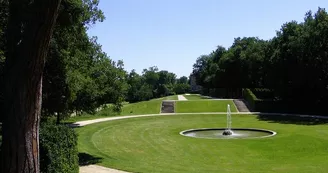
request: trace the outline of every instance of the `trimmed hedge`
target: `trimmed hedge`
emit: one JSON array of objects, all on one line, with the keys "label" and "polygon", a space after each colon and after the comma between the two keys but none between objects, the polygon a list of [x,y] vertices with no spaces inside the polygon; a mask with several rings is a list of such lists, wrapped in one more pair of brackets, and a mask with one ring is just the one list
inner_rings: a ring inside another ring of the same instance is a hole
[{"label": "trimmed hedge", "polygon": [[255,88],[251,89],[251,90],[255,96],[259,99],[271,99],[271,100],[275,98],[274,92],[272,90],[265,88]]},{"label": "trimmed hedge", "polygon": [[242,95],[242,89],[240,88],[202,88],[201,94],[204,95],[219,98],[240,98]]},{"label": "trimmed hedge", "polygon": [[64,125],[46,124],[42,124],[40,131],[40,168],[41,172],[46,173],[78,173],[79,171],[78,155],[77,142],[77,136],[74,130]]},{"label": "trimmed hedge", "polygon": [[253,111],[254,109],[255,111],[255,104],[257,103],[254,103],[258,100],[257,98],[250,89],[246,88],[247,89],[243,89],[243,94],[244,98],[247,102]]},{"label": "trimmed hedge", "polygon": [[[310,100],[276,100],[272,95],[273,92],[269,90],[263,89],[250,89],[246,88],[247,89],[243,89],[243,96],[245,100],[246,100],[252,111],[260,112],[281,113],[291,113],[308,114],[312,114],[327,115],[327,111],[324,109],[326,105],[322,104],[318,104],[313,102]],[[270,99],[260,99],[255,93],[265,93],[264,95],[268,96],[271,95]],[[256,92],[252,92],[252,90]]]},{"label": "trimmed hedge", "polygon": [[[288,113],[289,112],[288,107],[288,103],[286,102],[274,100],[272,95],[271,99],[260,99],[253,93],[251,89],[245,88],[247,89],[243,89],[243,96],[253,111],[260,112],[276,112],[274,113],[284,112]],[[270,90],[262,89],[254,89],[257,93],[264,92],[268,95],[265,96],[271,95]]]}]

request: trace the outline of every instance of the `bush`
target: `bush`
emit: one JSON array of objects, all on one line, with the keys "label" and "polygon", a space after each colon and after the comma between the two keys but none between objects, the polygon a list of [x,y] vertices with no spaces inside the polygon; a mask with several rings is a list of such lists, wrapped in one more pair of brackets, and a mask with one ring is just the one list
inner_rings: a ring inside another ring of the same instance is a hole
[{"label": "bush", "polygon": [[46,173],[78,173],[79,171],[78,155],[77,144],[77,136],[74,130],[64,125],[56,125],[48,123],[42,125],[40,129],[40,168],[41,172]]},{"label": "bush", "polygon": [[180,94],[189,93],[191,89],[190,90],[190,85],[188,84],[175,84],[173,88],[173,92],[177,94]]},{"label": "bush", "polygon": [[[273,112],[277,113],[281,112],[285,112],[287,111],[285,107],[286,104],[284,102],[275,100],[274,100],[272,96],[271,99],[259,99],[258,96],[253,93],[252,90],[256,90],[256,93],[261,93],[263,94],[262,96],[264,97],[269,96],[271,93],[269,95],[270,90],[262,89],[250,89],[246,88],[248,89],[243,89],[243,95],[245,100],[246,100],[250,107],[252,111],[261,112]],[[264,96],[264,95],[263,93],[265,93],[268,95]]]},{"label": "bush", "polygon": [[[246,88],[248,89],[243,89],[243,96],[249,105],[252,111],[261,112],[281,113],[304,113],[304,111],[300,109],[296,104],[296,106],[291,102],[280,100],[276,100],[271,97],[271,99],[260,99],[251,91],[254,90],[258,93],[267,93],[271,92],[271,91],[264,89],[251,89],[253,90]],[[267,96],[270,95],[269,93]]]},{"label": "bush", "polygon": [[246,88],[247,89],[243,89],[243,94],[244,98],[247,102],[252,110],[255,110],[255,103],[258,99],[257,98],[250,89]]},{"label": "bush", "polygon": [[239,88],[203,88],[201,94],[204,95],[213,97],[218,98],[240,98],[242,95],[242,90]]},{"label": "bush", "polygon": [[243,96],[245,100],[246,100],[252,111],[260,112],[281,113],[287,113],[308,114],[312,114],[327,115],[325,107],[328,104],[321,103],[317,103],[312,100],[300,99],[302,100],[286,100],[288,99],[282,100],[276,99],[274,96],[274,92],[270,90],[266,89],[243,89]]},{"label": "bush", "polygon": [[274,93],[272,90],[264,88],[255,88],[251,89],[251,90],[255,96],[259,99],[273,99],[275,98]]}]

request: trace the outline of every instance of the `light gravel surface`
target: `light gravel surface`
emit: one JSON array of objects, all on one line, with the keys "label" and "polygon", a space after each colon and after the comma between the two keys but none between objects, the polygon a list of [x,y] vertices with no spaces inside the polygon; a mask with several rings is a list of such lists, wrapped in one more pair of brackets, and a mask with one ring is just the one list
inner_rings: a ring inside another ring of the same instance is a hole
[{"label": "light gravel surface", "polygon": [[178,95],[178,100],[188,100],[182,95]]},{"label": "light gravel surface", "polygon": [[84,166],[80,167],[80,168],[79,172],[82,173],[129,173],[127,172],[113,169],[100,166],[96,165],[87,165],[89,166]]}]

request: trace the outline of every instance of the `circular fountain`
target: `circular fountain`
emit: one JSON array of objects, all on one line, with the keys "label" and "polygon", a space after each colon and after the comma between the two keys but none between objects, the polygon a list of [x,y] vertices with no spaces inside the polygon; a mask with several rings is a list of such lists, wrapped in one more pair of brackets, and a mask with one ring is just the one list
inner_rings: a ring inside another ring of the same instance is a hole
[{"label": "circular fountain", "polygon": [[224,128],[204,128],[200,129],[193,129],[182,131],[180,134],[184,136],[191,137],[199,138],[216,139],[234,139],[257,138],[261,138],[275,136],[276,132],[268,130],[263,129],[243,128],[234,128],[232,129],[233,133],[229,135],[224,134],[224,133],[226,129]]},{"label": "circular fountain", "polygon": [[232,121],[231,119],[231,115],[230,106],[228,103],[227,110],[227,127],[225,128],[209,128],[193,129],[187,130],[180,132],[181,135],[191,137],[199,138],[218,139],[232,139],[259,138],[270,137],[276,135],[276,132],[269,130],[262,129],[248,128],[231,128]]}]

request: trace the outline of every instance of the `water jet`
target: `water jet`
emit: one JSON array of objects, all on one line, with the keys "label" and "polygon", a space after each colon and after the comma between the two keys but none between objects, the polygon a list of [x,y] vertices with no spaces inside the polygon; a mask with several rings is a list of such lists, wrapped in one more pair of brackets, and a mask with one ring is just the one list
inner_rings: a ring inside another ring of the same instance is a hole
[{"label": "water jet", "polygon": [[227,124],[226,128],[209,128],[191,129],[180,132],[180,134],[184,136],[197,138],[218,139],[238,139],[261,138],[270,137],[276,135],[276,132],[269,130],[253,128],[231,128],[232,123],[230,106],[228,103],[227,108]]}]

